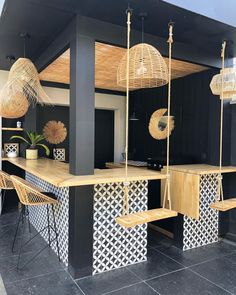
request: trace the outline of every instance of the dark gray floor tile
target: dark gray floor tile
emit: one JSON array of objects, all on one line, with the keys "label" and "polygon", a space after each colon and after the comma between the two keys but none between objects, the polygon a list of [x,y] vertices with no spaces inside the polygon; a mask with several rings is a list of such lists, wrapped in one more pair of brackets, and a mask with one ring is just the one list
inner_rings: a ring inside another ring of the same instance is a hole
[{"label": "dark gray floor tile", "polygon": [[171,247],[169,246],[173,245],[173,240],[167,237],[162,234],[155,231],[151,229],[148,229],[148,246],[151,247],[155,248],[162,247]]},{"label": "dark gray floor tile", "polygon": [[158,293],[156,292],[146,284],[144,283],[138,283],[138,284],[128,287],[109,293],[109,295],[157,295]]},{"label": "dark gray floor tile", "polygon": [[185,269],[186,270],[182,270],[163,276],[146,282],[155,289],[159,293],[163,295],[200,295],[198,294],[205,295],[219,295],[230,294],[217,286],[194,273],[189,270]]},{"label": "dark gray floor tile", "polygon": [[2,213],[4,214],[0,215],[0,228],[6,225],[8,225],[16,223],[18,221],[19,213],[19,212],[15,211],[17,212],[6,213]]},{"label": "dark gray floor tile", "polygon": [[[0,244],[0,258],[5,257],[16,255],[18,253],[21,243],[21,237],[18,237],[16,240],[14,248],[14,253],[12,253],[12,248],[13,238],[9,239],[11,238],[4,239]],[[26,253],[31,252],[38,251],[47,245],[47,244],[44,239],[43,240],[41,236],[37,236],[29,243],[24,246],[22,250],[22,253]],[[23,236],[23,243],[27,242],[32,236],[33,235],[28,234]]]},{"label": "dark gray floor tile", "polygon": [[135,274],[143,280],[149,279],[157,276],[161,275],[183,268],[180,264],[167,257],[160,252],[157,251],[153,249],[148,249],[148,258],[147,262],[144,262],[129,266],[128,269],[135,273]]},{"label": "dark gray floor tile", "polygon": [[65,270],[58,272],[25,280],[5,285],[6,287],[7,295],[81,295],[83,294]]},{"label": "dark gray floor tile", "polygon": [[227,255],[236,251],[236,247],[232,245],[222,242],[218,242],[220,243],[216,243],[209,245],[190,250],[184,251],[174,246],[167,247],[165,246],[157,248],[155,249],[159,251],[160,251],[166,255],[167,255],[187,267],[196,264],[201,263],[208,260],[221,257],[222,256]]},{"label": "dark gray floor tile", "polygon": [[86,295],[98,295],[122,288],[140,282],[140,280],[133,274],[125,268],[123,268],[116,270],[107,272],[90,277],[89,277],[82,279],[76,281],[78,285],[79,285]]},{"label": "dark gray floor tile", "polygon": [[198,265],[191,267],[192,270],[200,274],[204,277],[234,294],[236,294],[236,282],[235,278],[236,270],[236,265],[229,260],[230,259],[222,258],[217,259]]},{"label": "dark gray floor tile", "polygon": [[[62,270],[63,265],[58,261],[57,257],[52,250],[48,248],[44,251],[22,270],[17,271],[17,268],[16,270],[18,256],[17,255],[4,258],[0,258],[0,273],[5,284],[8,283],[24,279],[31,278],[36,276],[45,274],[57,271]],[[22,255],[21,264],[22,265],[29,260],[32,256],[32,252]]]}]

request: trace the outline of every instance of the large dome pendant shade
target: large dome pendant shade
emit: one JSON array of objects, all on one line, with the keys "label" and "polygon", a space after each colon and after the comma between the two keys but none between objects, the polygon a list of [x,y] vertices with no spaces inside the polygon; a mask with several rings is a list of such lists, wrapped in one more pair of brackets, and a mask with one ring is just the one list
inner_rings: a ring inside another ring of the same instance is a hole
[{"label": "large dome pendant shade", "polygon": [[[165,61],[159,51],[154,47],[145,43],[141,43],[136,45],[129,49],[130,58],[129,67],[129,88],[132,90],[144,88],[150,88],[159,87],[168,84],[168,69]],[[126,73],[127,57],[127,52],[122,59],[120,64],[118,68],[117,77],[117,84],[122,87],[126,88],[127,77]]]},{"label": "large dome pendant shade", "polygon": [[30,59],[26,58],[19,58],[13,65],[10,70],[7,85],[13,94],[20,92],[24,93],[30,102],[43,104],[52,102],[42,87],[40,83],[39,76],[36,68]]},{"label": "large dome pendant shade", "polygon": [[[231,99],[236,93],[236,69],[234,68],[225,68],[223,71],[223,90],[221,89],[222,79],[222,71],[221,69],[220,74],[215,75],[212,79],[210,85],[211,90],[214,95],[216,95],[220,96],[221,99]],[[223,98],[221,93],[221,92],[223,93]]]},{"label": "large dome pendant shade", "polygon": [[40,83],[39,76],[36,68],[30,59],[26,58],[19,58],[13,65],[10,70],[8,80],[6,84],[3,88],[0,93],[0,116],[7,118],[17,118],[21,117],[25,115],[28,109],[30,103],[39,103],[42,105],[46,103],[50,104],[51,103],[50,99],[42,87]]}]

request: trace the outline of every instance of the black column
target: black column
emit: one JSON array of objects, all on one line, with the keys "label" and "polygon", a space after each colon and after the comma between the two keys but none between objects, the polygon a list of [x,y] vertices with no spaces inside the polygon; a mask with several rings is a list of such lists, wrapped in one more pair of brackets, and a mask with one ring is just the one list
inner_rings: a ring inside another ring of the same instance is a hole
[{"label": "black column", "polygon": [[76,175],[80,175],[93,174],[94,166],[94,115],[95,95],[94,91],[95,87],[94,77],[95,51],[95,43],[94,39],[83,36],[77,35],[76,38],[71,41],[70,50],[70,173]]},{"label": "black column", "polygon": [[[86,175],[94,173],[94,117],[95,95],[94,90],[95,86],[94,79],[95,53],[95,39],[84,36],[81,36],[77,29],[76,37],[70,42],[70,166],[70,173],[76,175]],[[70,187],[69,206],[69,270],[74,278],[84,277],[92,274],[93,250],[93,204],[94,186]]]}]

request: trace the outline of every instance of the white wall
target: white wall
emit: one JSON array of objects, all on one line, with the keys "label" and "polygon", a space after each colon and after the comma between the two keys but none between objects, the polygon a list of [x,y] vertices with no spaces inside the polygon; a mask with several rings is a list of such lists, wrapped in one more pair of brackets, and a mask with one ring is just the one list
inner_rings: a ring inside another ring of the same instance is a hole
[{"label": "white wall", "polygon": [[[114,123],[114,161],[119,163],[122,159],[121,153],[124,153],[125,143],[125,96],[96,93],[95,94],[95,109],[101,109],[114,110],[115,114]],[[56,88],[48,87],[43,87],[51,99],[54,105],[60,105],[69,106],[69,90],[65,89]]]},{"label": "white wall", "polygon": [[[114,122],[114,162],[120,162],[122,159],[121,153],[124,153],[125,143],[125,96],[96,93],[95,94],[95,108],[100,109],[114,110],[115,115]],[[69,106],[69,90],[65,89],[50,87],[43,87],[51,99],[54,105],[60,105]],[[8,71],[0,71],[0,90],[6,82],[8,75]],[[2,136],[0,136],[0,145],[1,141]],[[1,117],[0,119],[0,125],[1,123]]]}]

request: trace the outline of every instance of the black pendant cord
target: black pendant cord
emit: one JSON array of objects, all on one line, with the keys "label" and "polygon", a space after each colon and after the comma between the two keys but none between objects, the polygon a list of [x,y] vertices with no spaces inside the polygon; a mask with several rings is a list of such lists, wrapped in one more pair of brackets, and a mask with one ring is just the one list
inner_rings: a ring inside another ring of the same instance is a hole
[{"label": "black pendant cord", "polygon": [[141,19],[142,23],[142,29],[141,42],[144,43],[144,17],[143,15]]}]

